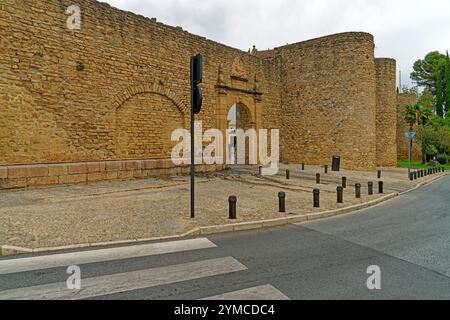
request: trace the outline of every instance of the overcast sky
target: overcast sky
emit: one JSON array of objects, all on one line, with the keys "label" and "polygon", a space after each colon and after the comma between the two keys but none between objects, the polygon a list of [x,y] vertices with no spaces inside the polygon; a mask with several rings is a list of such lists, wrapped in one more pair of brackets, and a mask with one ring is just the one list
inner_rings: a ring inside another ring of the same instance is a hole
[{"label": "overcast sky", "polygon": [[404,83],[410,83],[409,77],[414,61],[424,57],[426,53],[436,50],[443,52],[450,48],[450,0],[445,0],[102,0],[116,7],[151,17],[155,17],[161,22],[175,26],[180,26],[192,33],[244,50],[248,49],[254,44],[261,50],[335,33],[350,31],[362,31],[371,33],[375,36],[376,52],[376,57],[392,57],[398,61],[398,69],[403,71]]}]

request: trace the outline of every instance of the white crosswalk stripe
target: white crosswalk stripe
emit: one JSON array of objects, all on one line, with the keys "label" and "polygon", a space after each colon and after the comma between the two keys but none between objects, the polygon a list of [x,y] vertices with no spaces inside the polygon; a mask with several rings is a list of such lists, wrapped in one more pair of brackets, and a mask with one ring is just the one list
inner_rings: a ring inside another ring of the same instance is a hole
[{"label": "white crosswalk stripe", "polygon": [[264,286],[259,286],[241,290],[230,292],[215,296],[203,299],[201,300],[240,300],[255,301],[259,300],[266,301],[271,300],[275,301],[286,300],[290,300],[287,296],[271,285],[262,285]]},{"label": "white crosswalk stripe", "polygon": [[103,262],[149,256],[210,248],[217,247],[214,243],[205,238],[194,239],[142,245],[94,250],[77,252],[16,259],[4,260],[0,260],[0,275],[59,267],[66,267],[72,265],[80,265],[90,263]]},{"label": "white crosswalk stripe", "polygon": [[85,279],[81,282],[82,287],[81,290],[68,290],[65,282],[38,286],[0,291],[0,300],[22,300],[49,299],[47,300],[84,299],[99,296],[130,291],[191,280],[236,272],[248,269],[232,257],[222,258],[157,268],[119,274],[109,275]]},{"label": "white crosswalk stripe", "polygon": [[[165,266],[115,274],[110,274],[87,278],[81,278],[81,290],[68,290],[66,282],[61,282],[45,284],[28,287],[21,287],[0,291],[0,300],[71,300],[92,298],[120,293],[202,279],[222,275],[226,275],[248,270],[247,267],[232,257],[223,257],[192,262]],[[53,268],[94,263],[110,262],[120,260],[174,253],[213,248],[217,248],[216,244],[205,238],[195,239],[104,249],[75,252],[5,260],[0,260],[0,276],[7,277],[11,274],[18,274],[22,272],[37,271]],[[244,289],[206,298],[203,300],[285,300],[290,299],[270,284],[256,287]]]}]

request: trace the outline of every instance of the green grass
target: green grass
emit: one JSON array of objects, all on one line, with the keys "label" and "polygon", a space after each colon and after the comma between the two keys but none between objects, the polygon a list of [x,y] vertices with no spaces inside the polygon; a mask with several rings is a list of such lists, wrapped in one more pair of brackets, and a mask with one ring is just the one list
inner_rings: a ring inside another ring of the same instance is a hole
[{"label": "green grass", "polygon": [[[416,169],[421,169],[432,168],[434,167],[426,164],[422,164],[421,162],[412,162],[411,164],[411,168]],[[398,161],[398,162],[397,166],[401,168],[408,168],[408,161]],[[441,165],[438,167],[445,167],[446,169],[450,169],[450,165]]]}]

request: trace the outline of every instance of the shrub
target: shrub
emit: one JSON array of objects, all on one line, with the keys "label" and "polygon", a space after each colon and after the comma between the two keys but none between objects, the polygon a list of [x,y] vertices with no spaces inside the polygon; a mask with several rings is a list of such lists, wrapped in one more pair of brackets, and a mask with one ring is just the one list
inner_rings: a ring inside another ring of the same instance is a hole
[{"label": "shrub", "polygon": [[444,154],[438,154],[436,158],[437,161],[442,165],[446,165],[447,163],[447,156]]}]

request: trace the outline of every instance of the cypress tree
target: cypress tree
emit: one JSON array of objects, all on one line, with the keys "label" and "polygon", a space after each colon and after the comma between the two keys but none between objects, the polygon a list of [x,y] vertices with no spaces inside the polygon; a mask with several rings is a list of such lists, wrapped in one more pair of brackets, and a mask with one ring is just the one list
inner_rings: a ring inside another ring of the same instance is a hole
[{"label": "cypress tree", "polygon": [[441,72],[438,72],[436,80],[436,114],[442,118],[443,116],[443,111],[444,97],[442,76]]},{"label": "cypress tree", "polygon": [[450,59],[448,51],[447,52],[446,62],[445,71],[445,117],[450,113]]}]

